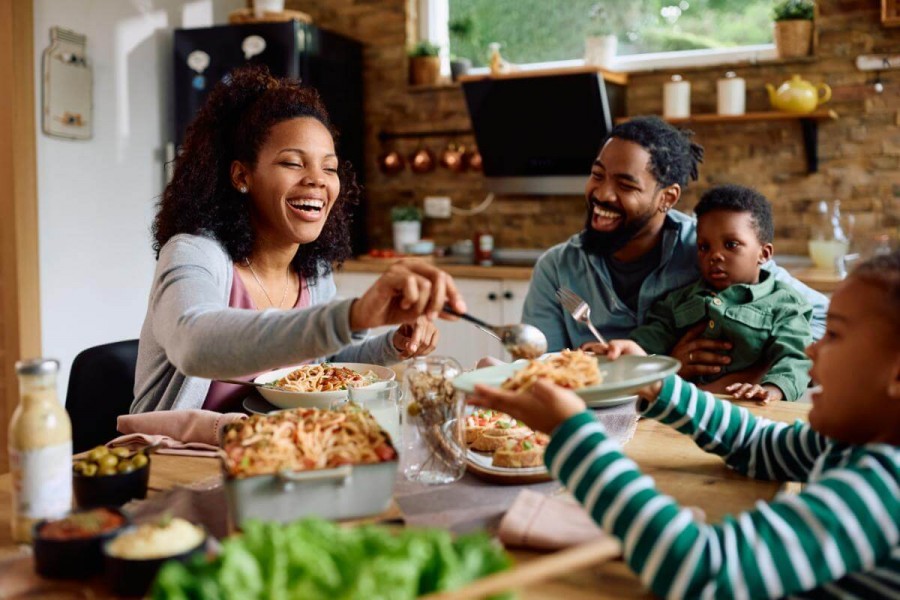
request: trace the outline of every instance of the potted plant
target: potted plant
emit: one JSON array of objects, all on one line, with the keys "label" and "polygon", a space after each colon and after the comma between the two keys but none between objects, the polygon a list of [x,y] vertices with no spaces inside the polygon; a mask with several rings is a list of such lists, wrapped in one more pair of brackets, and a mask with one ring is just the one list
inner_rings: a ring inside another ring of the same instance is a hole
[{"label": "potted plant", "polygon": [[814,0],[781,0],[773,8],[773,18],[775,22],[774,38],[776,47],[779,57],[784,58],[806,56],[810,54],[812,37],[814,12],[815,5]]},{"label": "potted plant", "polygon": [[397,252],[405,252],[407,245],[418,242],[421,238],[421,227],[422,213],[416,206],[410,205],[393,206],[390,213],[392,222],[394,247]]},{"label": "potted plant", "polygon": [[[474,38],[475,24],[474,20],[469,14],[462,17],[452,20],[448,24],[449,33],[452,41],[457,45],[465,45],[470,46]],[[451,53],[450,59],[451,79],[456,82],[459,77],[466,74],[472,66],[472,60]]]},{"label": "potted plant", "polygon": [[409,83],[413,85],[433,85],[438,83],[440,76],[440,59],[439,57],[440,47],[428,41],[421,41],[409,51]]},{"label": "potted plant", "polygon": [[618,43],[617,32],[619,21],[610,9],[607,2],[596,2],[589,11],[590,23],[587,36],[585,40],[585,53],[584,58],[585,64],[610,68],[616,56]]}]

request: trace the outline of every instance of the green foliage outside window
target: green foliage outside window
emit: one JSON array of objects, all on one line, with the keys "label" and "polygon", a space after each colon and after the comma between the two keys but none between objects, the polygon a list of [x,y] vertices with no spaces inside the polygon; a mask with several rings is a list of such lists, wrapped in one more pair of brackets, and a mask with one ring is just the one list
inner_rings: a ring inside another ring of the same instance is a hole
[{"label": "green foliage outside window", "polygon": [[619,37],[619,55],[707,48],[723,48],[772,42],[772,0],[599,0],[450,0],[450,23],[468,23],[460,30],[450,26],[450,51],[455,55],[470,58],[476,66],[485,66],[489,59],[487,50],[489,42],[500,42],[502,55],[513,63],[528,63],[583,58],[584,41],[587,36],[614,33]]}]

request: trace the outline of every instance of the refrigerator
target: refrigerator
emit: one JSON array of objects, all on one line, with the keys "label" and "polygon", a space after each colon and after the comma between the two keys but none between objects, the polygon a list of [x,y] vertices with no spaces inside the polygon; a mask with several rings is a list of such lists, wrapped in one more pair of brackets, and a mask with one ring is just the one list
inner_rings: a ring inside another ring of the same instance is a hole
[{"label": "refrigerator", "polygon": [[[297,20],[288,22],[227,25],[193,29],[176,29],[174,35],[175,146],[180,146],[186,129],[211,89],[235,67],[250,63],[267,65],[273,75],[299,79],[319,91],[334,125],[340,133],[337,150],[340,158],[351,161],[359,183],[364,184],[364,137],[362,47],[360,42]],[[354,212],[352,238],[354,253],[361,254],[368,250],[365,223],[365,197]]]}]

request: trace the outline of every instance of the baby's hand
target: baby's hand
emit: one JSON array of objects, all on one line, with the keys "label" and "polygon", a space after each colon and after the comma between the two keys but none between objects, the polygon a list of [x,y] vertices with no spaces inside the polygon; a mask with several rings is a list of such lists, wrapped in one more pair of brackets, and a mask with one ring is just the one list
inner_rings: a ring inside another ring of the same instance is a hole
[{"label": "baby's hand", "polygon": [[633,355],[646,356],[646,352],[635,342],[627,339],[611,340],[607,345],[600,342],[587,342],[581,346],[581,350],[592,352],[599,355],[606,355],[611,361],[622,355]]},{"label": "baby's hand", "polygon": [[468,403],[504,412],[516,419],[522,421],[534,430],[551,433],[564,421],[586,409],[584,402],[574,392],[546,381],[538,381],[527,391],[514,392],[477,384],[474,395],[469,397]]},{"label": "baby's hand", "polygon": [[765,405],[772,401],[778,401],[784,398],[780,389],[775,386],[745,383],[735,383],[726,387],[726,391],[733,394],[736,399],[756,400],[761,405]]}]

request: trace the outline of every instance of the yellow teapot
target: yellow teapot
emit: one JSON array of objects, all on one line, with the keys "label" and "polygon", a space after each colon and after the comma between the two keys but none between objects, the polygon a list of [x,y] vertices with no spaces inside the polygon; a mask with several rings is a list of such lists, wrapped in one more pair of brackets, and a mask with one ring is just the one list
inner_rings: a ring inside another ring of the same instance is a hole
[{"label": "yellow teapot", "polygon": [[813,111],[820,105],[828,101],[831,97],[832,92],[830,87],[823,83],[816,86],[795,74],[789,81],[785,81],[777,90],[770,84],[766,84],[771,104],[777,110],[796,113],[808,113]]}]

